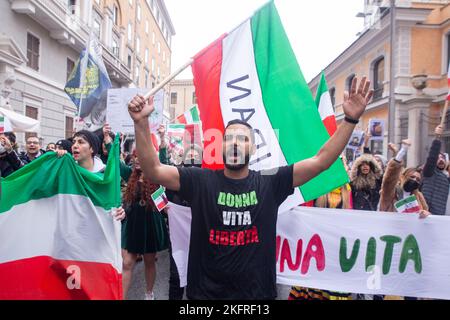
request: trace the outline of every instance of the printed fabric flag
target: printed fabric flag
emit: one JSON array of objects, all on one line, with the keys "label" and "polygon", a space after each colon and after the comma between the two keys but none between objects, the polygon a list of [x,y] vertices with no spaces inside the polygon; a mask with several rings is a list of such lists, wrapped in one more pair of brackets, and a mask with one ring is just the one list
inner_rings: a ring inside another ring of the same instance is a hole
[{"label": "printed fabric flag", "polygon": [[[216,150],[215,154],[205,152],[203,158],[203,166],[210,169],[223,169],[221,142],[226,124],[231,120],[242,119],[251,125],[254,129],[256,137],[257,151],[250,161],[250,168],[254,170],[269,169],[281,166],[291,165],[299,161],[315,156],[319,150],[329,137],[320,118],[317,108],[309,88],[303,76],[282,24],[274,3],[271,1],[233,31],[223,36],[195,56],[192,66],[205,143],[204,150]],[[340,159],[330,169],[297,190],[280,209],[282,212],[306,201],[315,199],[348,182],[348,176]]]},{"label": "printed fabric flag", "polygon": [[78,114],[85,128],[92,131],[102,128],[106,121],[107,91],[112,85],[102,58],[102,50],[100,45],[95,37],[91,37],[88,48],[83,50],[69,78],[64,90],[73,102],[78,108]]},{"label": "printed fabric flag", "polygon": [[6,132],[5,131],[5,118],[2,116],[0,116],[0,133]]},{"label": "printed fabric flag", "polygon": [[322,73],[321,80],[319,86],[317,90],[316,99],[316,104],[318,108],[321,119],[326,128],[329,135],[333,136],[337,129],[336,119],[332,102],[327,83],[324,72]]},{"label": "printed fabric flag", "polygon": [[177,118],[177,122],[183,124],[192,124],[200,122],[200,113],[198,107],[198,105],[195,105],[192,107],[182,115]]},{"label": "printed fabric flag", "polygon": [[421,211],[420,206],[417,199],[415,195],[406,198],[402,200],[395,203],[394,205],[398,213],[417,213]]},{"label": "printed fabric flag", "polygon": [[159,188],[159,189],[154,192],[151,196],[154,203],[159,212],[160,212],[167,206],[169,202],[167,197],[165,193],[165,189],[162,187]]},{"label": "printed fabric flag", "polygon": [[39,121],[23,115],[8,109],[0,107],[0,117],[4,118],[4,132],[13,131],[17,133],[20,132],[33,132],[37,133],[40,132],[40,123]]},{"label": "printed fabric flag", "polygon": [[68,154],[58,159],[55,153],[47,153],[1,181],[0,222],[0,300],[47,300],[122,299],[122,271],[120,223],[112,218],[111,211],[121,205],[119,161],[119,142],[116,136],[104,173],[92,173],[82,168]]}]

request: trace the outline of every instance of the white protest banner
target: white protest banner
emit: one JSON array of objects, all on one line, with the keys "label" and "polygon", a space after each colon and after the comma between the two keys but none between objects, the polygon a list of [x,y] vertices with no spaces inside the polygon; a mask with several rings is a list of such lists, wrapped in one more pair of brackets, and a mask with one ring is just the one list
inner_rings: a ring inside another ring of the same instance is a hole
[{"label": "white protest banner", "polygon": [[[433,216],[421,221],[416,214],[405,214],[297,207],[288,212],[279,214],[277,228],[277,283],[285,285],[293,285],[342,292],[444,299],[450,299],[450,233],[450,221],[447,217]],[[172,244],[175,249],[174,256],[180,275],[181,285],[186,284],[186,279],[181,276],[186,274],[189,242],[190,218],[190,209],[169,204],[169,220]]]},{"label": "white protest banner", "polygon": [[[144,95],[147,91],[145,89],[131,88],[122,88],[118,89],[108,89],[107,112],[107,122],[111,127],[113,132],[120,132],[124,134],[134,134],[134,124],[128,112],[127,106],[131,99],[138,94]],[[152,133],[156,132],[163,119],[164,97],[164,91],[160,90],[154,97],[154,102],[155,110],[149,119],[149,121]]]}]

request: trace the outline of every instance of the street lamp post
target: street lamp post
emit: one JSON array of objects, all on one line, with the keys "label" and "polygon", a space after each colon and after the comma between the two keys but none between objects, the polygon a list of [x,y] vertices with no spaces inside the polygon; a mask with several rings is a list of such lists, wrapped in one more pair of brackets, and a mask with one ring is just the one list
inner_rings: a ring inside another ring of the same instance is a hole
[{"label": "street lamp post", "polygon": [[396,67],[395,58],[395,40],[396,18],[395,20],[396,12],[396,7],[395,0],[390,0],[390,63],[389,100],[389,107],[388,130],[388,142],[396,143],[395,138],[395,116],[396,112],[395,107],[396,107],[395,94],[395,65]]}]

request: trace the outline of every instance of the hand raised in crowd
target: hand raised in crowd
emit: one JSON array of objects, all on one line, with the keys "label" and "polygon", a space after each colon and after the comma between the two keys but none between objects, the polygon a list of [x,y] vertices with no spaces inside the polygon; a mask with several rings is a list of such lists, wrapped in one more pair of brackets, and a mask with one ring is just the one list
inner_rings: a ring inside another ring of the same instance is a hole
[{"label": "hand raised in crowd", "polygon": [[112,131],[111,127],[110,125],[106,123],[103,127],[103,132],[104,140],[103,140],[105,144],[109,144],[112,143],[112,139],[110,135],[110,134]]},{"label": "hand raised in crowd", "polygon": [[439,125],[438,125],[435,130],[435,133],[436,137],[440,138],[443,134],[444,131],[443,126]]},{"label": "hand raised in crowd", "polygon": [[56,150],[55,152],[57,153],[57,157],[60,158],[64,156],[64,155],[68,153],[66,150]]},{"label": "hand raised in crowd", "polygon": [[389,143],[388,146],[388,148],[391,152],[392,150],[393,156],[393,157],[397,157],[395,156],[397,155],[399,151],[397,146],[393,143]]},{"label": "hand raised in crowd", "polygon": [[6,153],[10,153],[13,149],[10,141],[6,136],[2,136],[1,138],[0,136],[0,142],[3,146],[5,149]]},{"label": "hand raised in crowd", "polygon": [[138,95],[132,99],[128,105],[128,110],[130,114],[130,115],[134,122],[138,122],[143,120],[147,121],[146,120],[153,112],[155,108],[154,109],[153,97],[151,97],[147,100],[145,100],[143,96],[139,95]]},{"label": "hand raised in crowd", "polygon": [[421,210],[419,214],[419,219],[425,219],[431,215],[431,213],[429,211],[425,210]]},{"label": "hand raised in crowd", "polygon": [[370,90],[370,86],[371,82],[364,76],[358,87],[358,79],[355,77],[352,82],[351,88],[350,92],[344,92],[344,101],[343,108],[345,116],[353,120],[359,120],[365,110],[373,95],[374,90]]},{"label": "hand raised in crowd", "polygon": [[125,219],[126,215],[126,214],[125,210],[121,207],[120,207],[115,210],[113,210],[113,216],[116,221],[121,221]]}]

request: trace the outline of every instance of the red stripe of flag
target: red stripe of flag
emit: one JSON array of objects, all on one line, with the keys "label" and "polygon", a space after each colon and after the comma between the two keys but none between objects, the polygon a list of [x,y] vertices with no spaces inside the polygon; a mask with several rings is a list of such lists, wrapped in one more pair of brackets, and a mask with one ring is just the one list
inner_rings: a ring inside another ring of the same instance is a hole
[{"label": "red stripe of flag", "polygon": [[[217,129],[221,132],[222,136],[225,130],[220,103],[220,82],[223,53],[222,48],[222,41],[226,34],[225,34],[194,57],[194,61],[192,65],[192,70],[194,77],[194,83],[196,91],[204,135],[204,148],[203,167],[209,169],[218,170],[223,169],[222,154],[217,155],[209,152],[218,142],[205,133],[210,129]],[[214,161],[210,158],[214,156]]]}]

